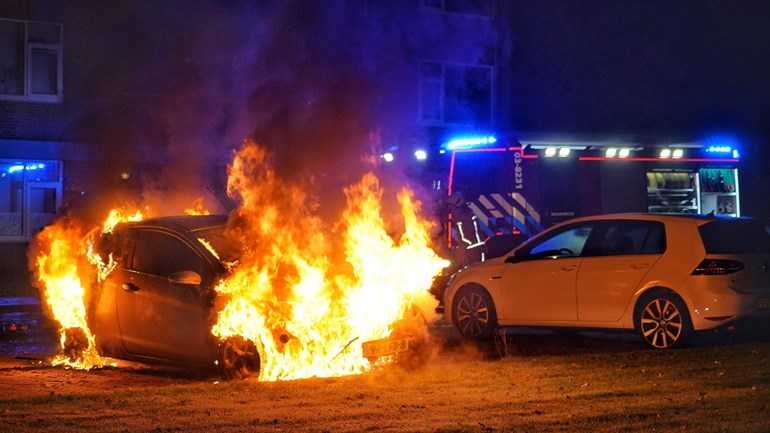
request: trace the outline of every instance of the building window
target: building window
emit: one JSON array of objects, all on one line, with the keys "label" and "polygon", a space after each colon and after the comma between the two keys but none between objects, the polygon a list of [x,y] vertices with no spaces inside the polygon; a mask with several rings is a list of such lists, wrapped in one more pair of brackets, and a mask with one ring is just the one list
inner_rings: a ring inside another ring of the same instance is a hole
[{"label": "building window", "polygon": [[488,17],[492,18],[493,12],[493,0],[422,0],[423,7],[449,13],[453,13],[470,15]]},{"label": "building window", "polygon": [[420,65],[420,110],[419,117],[421,122],[427,124],[462,125],[476,125],[491,126],[493,114],[493,70],[492,66],[455,64],[431,61],[422,61]]},{"label": "building window", "polygon": [[44,227],[54,221],[61,205],[61,186],[62,180],[61,163],[57,161],[36,161],[0,160],[0,242],[8,240],[23,240],[28,239]]},{"label": "building window", "polygon": [[44,102],[62,102],[63,69],[62,58],[62,26],[59,24],[0,19],[0,99],[5,99]]}]

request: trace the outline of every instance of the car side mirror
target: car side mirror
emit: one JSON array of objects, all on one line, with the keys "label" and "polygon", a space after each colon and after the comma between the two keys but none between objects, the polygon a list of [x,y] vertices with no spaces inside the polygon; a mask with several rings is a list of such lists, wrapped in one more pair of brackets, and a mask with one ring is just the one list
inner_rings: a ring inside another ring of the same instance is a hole
[{"label": "car side mirror", "polygon": [[189,270],[185,270],[183,271],[175,272],[168,277],[168,282],[176,284],[197,285],[201,283],[201,276],[197,272]]}]

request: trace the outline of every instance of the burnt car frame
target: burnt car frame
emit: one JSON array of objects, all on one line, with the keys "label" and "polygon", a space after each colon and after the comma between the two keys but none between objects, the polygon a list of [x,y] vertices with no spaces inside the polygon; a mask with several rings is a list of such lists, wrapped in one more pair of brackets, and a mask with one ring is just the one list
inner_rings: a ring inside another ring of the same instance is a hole
[{"label": "burnt car frame", "polygon": [[[165,364],[204,369],[217,366],[225,378],[244,377],[260,370],[260,357],[255,345],[246,339],[234,337],[220,341],[210,333],[216,318],[214,312],[215,284],[227,272],[221,260],[233,258],[238,251],[223,237],[228,216],[183,216],[154,218],[142,221],[118,224],[112,233],[102,235],[97,247],[103,257],[112,256],[117,265],[97,287],[91,304],[90,321],[100,355],[140,362]],[[199,239],[206,241],[222,257],[218,258]]]}]

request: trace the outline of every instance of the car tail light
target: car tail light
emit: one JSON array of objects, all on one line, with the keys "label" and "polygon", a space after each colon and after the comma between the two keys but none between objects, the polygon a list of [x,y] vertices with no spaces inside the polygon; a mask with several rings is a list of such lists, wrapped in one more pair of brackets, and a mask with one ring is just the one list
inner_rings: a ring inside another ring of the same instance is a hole
[{"label": "car tail light", "polygon": [[744,269],[744,265],[740,261],[717,259],[705,259],[698,265],[692,273],[692,275],[725,275],[734,273]]}]

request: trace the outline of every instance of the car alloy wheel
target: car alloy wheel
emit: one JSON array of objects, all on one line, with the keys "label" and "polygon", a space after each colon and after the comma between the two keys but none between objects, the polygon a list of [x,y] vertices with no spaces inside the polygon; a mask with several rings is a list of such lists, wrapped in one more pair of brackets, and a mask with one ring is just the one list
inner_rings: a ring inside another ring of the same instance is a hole
[{"label": "car alloy wheel", "polygon": [[646,343],[653,348],[665,349],[682,345],[690,334],[691,325],[688,314],[681,301],[674,295],[664,293],[646,299],[641,305],[637,320],[637,329]]},{"label": "car alloy wheel", "polygon": [[496,326],[496,313],[491,299],[486,292],[477,288],[471,288],[461,291],[455,303],[454,315],[456,325],[461,334],[467,337],[480,339],[491,337]]},{"label": "car alloy wheel", "polygon": [[219,368],[221,376],[225,379],[244,379],[252,375],[258,375],[261,365],[259,352],[254,342],[241,336],[231,336],[220,343],[219,354]]}]

